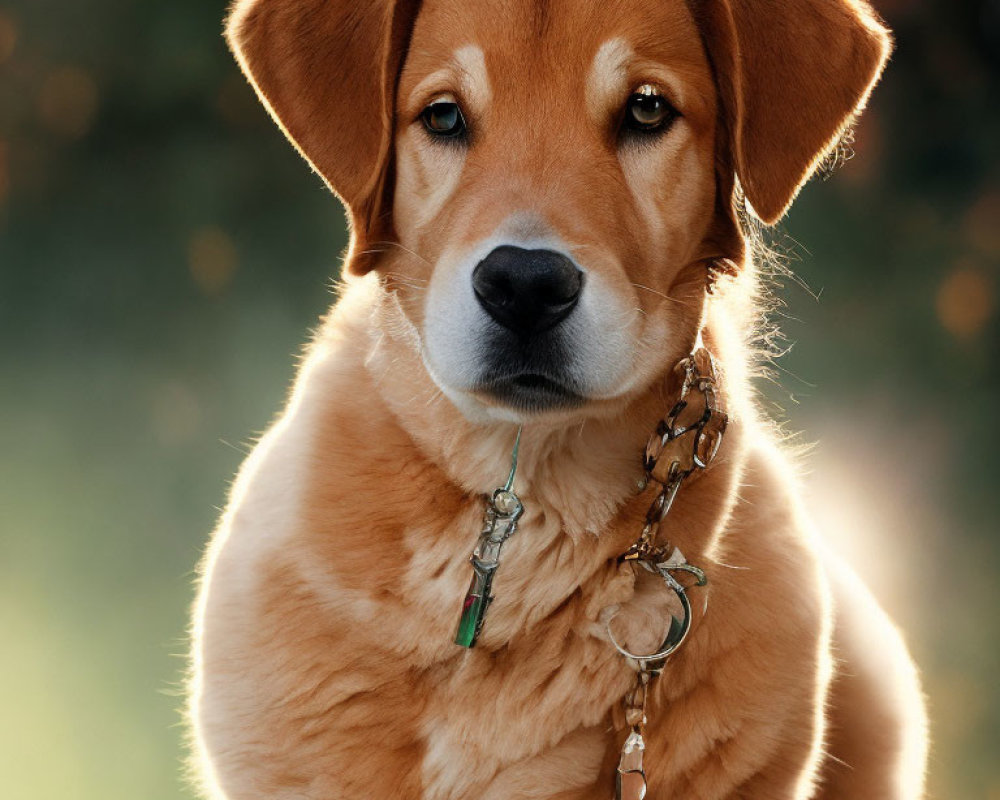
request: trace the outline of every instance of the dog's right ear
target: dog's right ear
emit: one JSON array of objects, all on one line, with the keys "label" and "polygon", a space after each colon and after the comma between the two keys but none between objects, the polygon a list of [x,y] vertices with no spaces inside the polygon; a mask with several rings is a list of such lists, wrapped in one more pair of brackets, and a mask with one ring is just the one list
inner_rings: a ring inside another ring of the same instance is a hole
[{"label": "dog's right ear", "polygon": [[771,225],[783,215],[801,187],[865,103],[891,51],[891,37],[865,0],[691,0],[716,74],[734,170],[757,217]]},{"label": "dog's right ear", "polygon": [[362,273],[371,267],[367,250],[370,239],[378,235],[387,168],[390,163],[396,83],[420,0],[235,0],[227,23],[226,37],[241,66],[267,109],[294,145],[343,202],[348,213],[351,240],[347,263],[350,272]]}]

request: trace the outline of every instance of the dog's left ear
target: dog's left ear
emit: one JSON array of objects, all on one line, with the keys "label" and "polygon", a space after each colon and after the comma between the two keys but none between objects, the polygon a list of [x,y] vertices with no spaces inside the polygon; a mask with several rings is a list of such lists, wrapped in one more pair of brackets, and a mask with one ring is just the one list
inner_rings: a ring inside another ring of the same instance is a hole
[{"label": "dog's left ear", "polygon": [[396,83],[420,0],[236,0],[227,23],[226,37],[241,66],[269,112],[295,146],[344,203],[349,218],[351,241],[347,262],[349,270],[360,274],[369,268],[368,241],[378,233],[387,168],[390,162]]},{"label": "dog's left ear", "polygon": [[865,103],[891,50],[890,35],[864,0],[690,0],[714,68],[722,102],[732,164],[754,213],[768,225],[777,221]]}]

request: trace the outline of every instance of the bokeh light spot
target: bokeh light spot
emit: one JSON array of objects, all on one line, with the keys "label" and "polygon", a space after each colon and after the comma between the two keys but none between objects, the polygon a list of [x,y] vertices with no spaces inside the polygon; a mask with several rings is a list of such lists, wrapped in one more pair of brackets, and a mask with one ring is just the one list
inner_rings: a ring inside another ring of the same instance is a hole
[{"label": "bokeh light spot", "polygon": [[95,80],[85,71],[76,67],[61,67],[54,70],[45,77],[37,98],[37,108],[40,119],[46,128],[64,139],[77,139],[87,134],[91,129],[96,116],[98,104],[98,89]]},{"label": "bokeh light spot", "polygon": [[188,245],[188,263],[191,275],[199,289],[205,294],[211,296],[219,294],[229,286],[236,270],[238,260],[236,247],[231,238],[223,231],[216,227],[207,227],[196,232],[191,238]]},{"label": "bokeh light spot", "polygon": [[970,244],[987,254],[1000,254],[1000,192],[984,193],[970,209],[965,218],[963,227]]},{"label": "bokeh light spot", "polygon": [[940,322],[947,331],[958,339],[970,339],[979,334],[992,315],[994,308],[993,286],[988,276],[978,268],[967,265],[960,265],[945,278],[938,291],[936,301],[937,314]]},{"label": "bokeh light spot", "polygon": [[4,12],[0,9],[0,64],[3,64],[9,60],[13,54],[17,43],[18,35],[17,27],[12,19]]}]

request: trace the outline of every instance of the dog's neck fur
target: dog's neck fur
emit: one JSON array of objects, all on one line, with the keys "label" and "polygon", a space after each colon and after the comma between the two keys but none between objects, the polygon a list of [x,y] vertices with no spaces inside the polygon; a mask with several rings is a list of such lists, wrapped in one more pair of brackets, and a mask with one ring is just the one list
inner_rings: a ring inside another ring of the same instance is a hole
[{"label": "dog's neck fur", "polygon": [[[525,425],[515,488],[525,503],[561,520],[560,529],[574,540],[603,533],[623,513],[629,520],[626,531],[614,526],[621,540],[614,545],[623,551],[640,532],[641,516],[652,497],[648,492],[638,499],[638,482],[643,476],[641,456],[648,437],[673,403],[666,378],[675,362],[663,364],[663,374],[652,386],[622,404],[621,412],[570,424],[542,422]],[[422,457],[436,465],[462,491],[474,496],[488,493],[503,482],[509,469],[516,424],[503,422],[475,422],[467,419],[432,381],[421,361],[419,338],[390,291],[386,291],[374,275],[352,283],[331,316],[340,331],[350,316],[352,329],[368,342],[365,364],[383,401]],[[708,473],[683,488],[683,496],[666,527],[666,536],[691,559],[706,555],[717,542],[733,504],[745,449],[745,419],[751,416],[751,408],[730,408],[732,423],[716,465]],[[744,367],[737,359],[744,349],[734,336],[720,332],[718,322],[709,322],[702,335],[722,364],[723,392],[732,397],[748,397],[748,391],[726,391],[726,383],[746,380]]]}]

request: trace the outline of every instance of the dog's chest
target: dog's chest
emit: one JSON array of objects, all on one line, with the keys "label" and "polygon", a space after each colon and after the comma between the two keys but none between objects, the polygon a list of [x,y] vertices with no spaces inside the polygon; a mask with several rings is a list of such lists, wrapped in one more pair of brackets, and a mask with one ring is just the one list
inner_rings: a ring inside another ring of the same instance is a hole
[{"label": "dog's chest", "polygon": [[626,668],[604,643],[585,633],[572,632],[561,641],[535,641],[513,646],[501,653],[469,652],[456,664],[439,670],[421,723],[425,747],[422,771],[425,798],[458,798],[478,795],[488,787],[497,797],[501,786],[518,786],[529,777],[542,797],[589,784],[595,779],[611,736],[611,710],[615,707],[631,680]]},{"label": "dog's chest", "polygon": [[286,594],[277,600],[291,619],[313,619],[328,645],[317,653],[317,675],[333,675],[323,697],[338,711],[323,718],[340,743],[359,741],[348,722],[374,708],[379,718],[408,721],[394,727],[396,738],[407,740],[420,755],[424,798],[467,798],[527,776],[545,775],[549,785],[532,789],[536,796],[554,795],[595,778],[607,747],[614,742],[610,716],[635,678],[608,640],[603,623],[607,610],[632,596],[632,575],[615,567],[616,558],[638,531],[635,520],[623,520],[615,497],[574,491],[576,484],[545,481],[546,497],[523,491],[525,511],[515,534],[505,546],[492,589],[493,597],[477,647],[467,650],[453,643],[472,573],[469,559],[483,524],[486,497],[461,494],[415,460],[402,459],[404,475],[390,485],[357,480],[341,473],[312,496],[304,553],[295,570],[307,581],[303,592],[308,607]]},{"label": "dog's chest", "polygon": [[[476,795],[486,786],[520,785],[521,775],[549,783],[532,790],[555,793],[585,785],[595,778],[612,735],[610,716],[633,680],[633,674],[608,641],[603,623],[609,611],[632,595],[631,575],[615,568],[613,559],[603,558],[602,551],[614,547],[594,536],[581,542],[569,539],[552,516],[530,509],[505,550],[493,587],[494,600],[486,616],[478,646],[467,650],[452,644],[471,570],[468,561],[478,525],[478,509],[457,521],[463,527],[465,547],[455,552],[427,541],[425,529],[407,539],[422,542],[411,563],[410,600],[427,614],[424,634],[435,638],[434,649],[440,660],[425,672],[428,698],[420,728],[424,739],[423,780],[426,798],[456,798]],[[436,542],[456,541],[454,536],[441,536]]]}]

